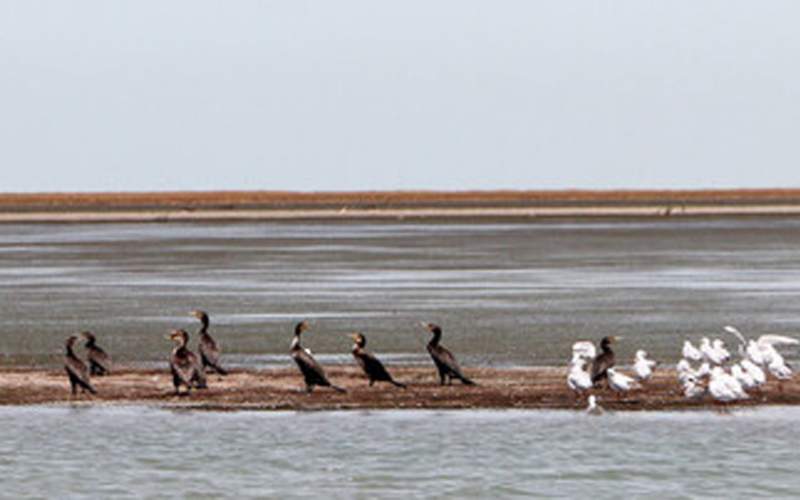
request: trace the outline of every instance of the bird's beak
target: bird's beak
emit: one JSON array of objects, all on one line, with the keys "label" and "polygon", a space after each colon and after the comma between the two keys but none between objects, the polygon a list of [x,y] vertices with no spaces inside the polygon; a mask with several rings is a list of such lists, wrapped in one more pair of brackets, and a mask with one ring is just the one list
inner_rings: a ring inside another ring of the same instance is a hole
[{"label": "bird's beak", "polygon": [[613,339],[614,342],[616,342],[623,339],[625,337],[619,336],[614,336]]},{"label": "bird's beak", "polygon": [[426,322],[422,321],[420,321],[419,324],[420,325],[424,328],[428,329],[430,328],[430,324]]}]

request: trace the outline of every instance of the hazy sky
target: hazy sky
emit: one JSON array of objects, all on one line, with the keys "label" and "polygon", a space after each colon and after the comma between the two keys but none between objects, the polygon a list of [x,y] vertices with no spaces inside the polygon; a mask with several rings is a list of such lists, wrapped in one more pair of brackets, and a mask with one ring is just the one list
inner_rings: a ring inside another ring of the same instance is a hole
[{"label": "hazy sky", "polygon": [[195,1],[0,1],[0,191],[207,189],[287,189],[298,190],[673,187],[800,187],[800,2],[792,1],[445,1]]}]

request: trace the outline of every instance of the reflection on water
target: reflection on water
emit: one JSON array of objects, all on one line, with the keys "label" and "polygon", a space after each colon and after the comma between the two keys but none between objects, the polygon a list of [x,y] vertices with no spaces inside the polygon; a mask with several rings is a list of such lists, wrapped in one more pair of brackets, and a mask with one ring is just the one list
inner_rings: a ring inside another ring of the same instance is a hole
[{"label": "reflection on water", "polygon": [[167,411],[140,407],[104,408],[21,407],[0,409],[0,487],[6,497],[106,497],[221,496],[286,498],[316,495],[341,498],[477,497],[610,498],[762,497],[795,496],[800,484],[796,471],[800,464],[794,445],[800,437],[800,409],[776,407],[737,411],[730,416],[704,412],[619,413],[595,418],[568,411],[432,411],[221,413]]},{"label": "reflection on water", "polygon": [[793,333],[800,330],[795,298],[800,292],[800,220],[789,218],[714,218],[710,219],[560,220],[509,223],[299,222],[261,223],[0,225],[0,349],[5,363],[58,364],[62,340],[73,331],[93,328],[119,361],[161,363],[170,347],[162,334],[171,327],[196,328],[187,311],[203,307],[212,313],[213,331],[236,363],[286,353],[292,322],[309,317],[316,323],[305,342],[317,353],[347,353],[350,344],[344,332],[363,330],[375,351],[403,356],[423,355],[426,335],[417,325],[418,320],[438,321],[445,327],[445,341],[466,363],[504,365],[562,364],[574,339],[620,334],[627,338],[619,347],[623,360],[641,346],[663,360],[675,359],[681,339],[720,333],[726,323],[752,333]]}]

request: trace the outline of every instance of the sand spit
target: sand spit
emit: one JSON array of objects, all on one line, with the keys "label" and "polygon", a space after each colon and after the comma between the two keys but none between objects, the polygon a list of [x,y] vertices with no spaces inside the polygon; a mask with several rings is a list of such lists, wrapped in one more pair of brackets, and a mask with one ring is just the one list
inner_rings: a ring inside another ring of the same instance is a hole
[{"label": "sand spit", "polygon": [[[391,370],[397,379],[410,385],[406,390],[382,384],[369,387],[361,372],[354,367],[334,367],[328,369],[329,378],[349,391],[346,395],[324,388],[317,388],[311,395],[302,391],[302,380],[295,369],[238,370],[226,377],[209,375],[209,389],[178,397],[173,395],[170,376],[166,371],[140,370],[124,370],[107,377],[97,377],[93,379],[98,395],[70,395],[67,379],[63,371],[46,371],[27,369],[6,369],[0,372],[0,405],[63,404],[107,405],[112,404],[142,404],[168,408],[181,408],[221,410],[309,410],[374,409],[581,409],[586,406],[585,399],[576,397],[566,386],[564,369],[544,368],[495,369],[487,368],[465,370],[480,385],[472,387],[457,384],[443,387],[438,384],[433,368],[413,367],[395,367]],[[686,401],[680,393],[673,370],[660,370],[644,389],[620,397],[607,390],[595,391],[603,407],[612,410],[662,410],[712,408],[720,407],[709,398],[699,401]],[[750,400],[742,402],[739,407],[766,404],[800,404],[800,384],[795,381],[784,382],[781,388],[776,381],[771,381],[759,392],[753,392]]]},{"label": "sand spit", "polygon": [[309,193],[249,191],[231,192],[93,193],[54,193],[0,194],[0,222],[13,223],[40,222],[164,222],[256,220],[338,219],[512,218],[557,217],[639,217],[736,215],[800,215],[800,190],[755,190],[635,191],[548,191],[378,192]]}]

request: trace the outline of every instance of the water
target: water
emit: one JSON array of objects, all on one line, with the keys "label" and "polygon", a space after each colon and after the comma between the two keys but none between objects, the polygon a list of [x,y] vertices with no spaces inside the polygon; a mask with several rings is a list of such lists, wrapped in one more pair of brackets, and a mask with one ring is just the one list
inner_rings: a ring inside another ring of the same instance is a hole
[{"label": "water", "polygon": [[140,407],[103,408],[19,407],[0,409],[0,495],[7,498],[40,497],[104,497],[133,498],[180,497],[297,498],[322,495],[334,498],[478,498],[493,497],[590,498],[791,497],[798,491],[800,459],[792,446],[800,439],[800,409],[775,407],[736,411],[731,416],[704,412],[619,413],[595,418],[569,411],[432,411],[225,413],[167,411]]},{"label": "water", "polygon": [[800,219],[764,217],[758,218],[553,220],[510,222],[287,222],[261,223],[0,225],[0,363],[57,367],[64,338],[74,331],[93,329],[119,362],[143,365],[162,364],[171,344],[162,337],[172,327],[197,328],[186,312],[195,307],[211,312],[214,332],[223,345],[228,366],[289,365],[286,353],[293,322],[308,318],[315,323],[305,342],[328,363],[350,362],[348,332],[365,331],[371,348],[393,362],[430,363],[423,351],[427,335],[417,324],[420,319],[443,324],[446,344],[468,365],[562,365],[574,339],[616,334],[627,337],[617,348],[623,360],[642,347],[664,361],[676,360],[681,339],[722,334],[722,326],[733,323],[746,333],[794,333],[800,330],[795,297],[800,293]]}]

